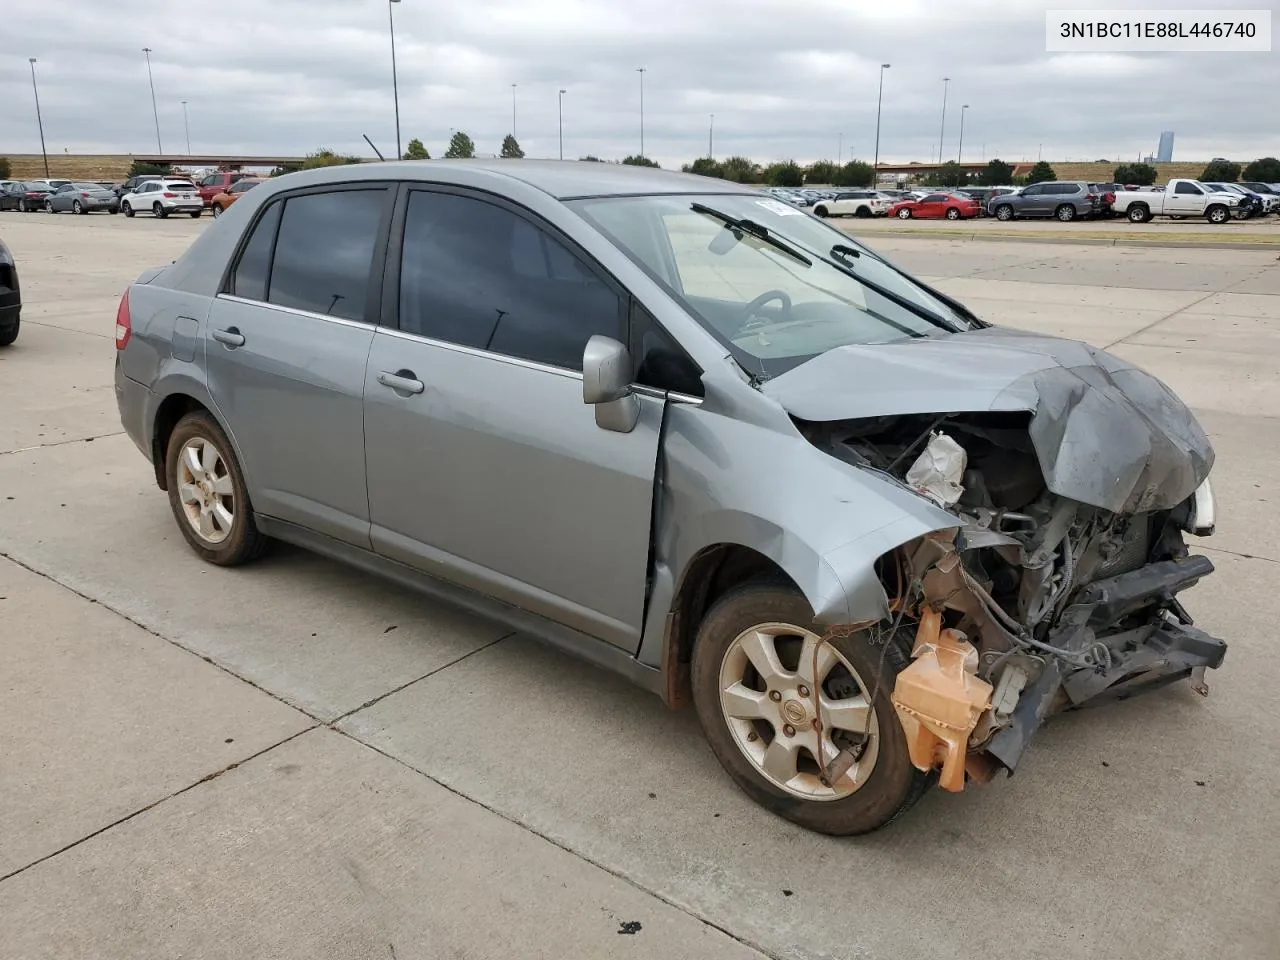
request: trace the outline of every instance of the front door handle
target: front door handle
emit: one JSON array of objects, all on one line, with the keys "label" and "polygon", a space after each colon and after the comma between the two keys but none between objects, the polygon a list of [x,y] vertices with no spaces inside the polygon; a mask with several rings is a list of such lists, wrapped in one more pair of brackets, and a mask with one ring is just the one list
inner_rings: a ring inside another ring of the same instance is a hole
[{"label": "front door handle", "polygon": [[424,392],[425,386],[423,382],[417,379],[413,371],[403,369],[393,373],[384,370],[378,374],[377,379],[379,383],[399,393],[414,394],[420,394]]},{"label": "front door handle", "polygon": [[233,349],[244,345],[245,341],[245,337],[234,326],[226,329],[216,329],[212,331],[212,337],[217,341]]}]

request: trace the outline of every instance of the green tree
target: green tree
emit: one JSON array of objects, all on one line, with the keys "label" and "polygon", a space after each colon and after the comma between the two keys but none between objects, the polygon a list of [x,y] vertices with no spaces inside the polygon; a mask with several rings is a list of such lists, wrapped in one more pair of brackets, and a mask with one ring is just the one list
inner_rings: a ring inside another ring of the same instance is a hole
[{"label": "green tree", "polygon": [[757,165],[748,158],[740,156],[731,156],[721,164],[722,175],[724,179],[739,183],[759,183],[761,179],[757,171]]},{"label": "green tree", "polygon": [[589,155],[579,158],[580,162],[604,162],[600,158],[593,155]]},{"label": "green tree", "polygon": [[361,162],[361,158],[351,155],[340,155],[327,148],[321,148],[308,154],[301,165],[300,169],[311,169],[342,165],[357,164]]},{"label": "green tree", "polygon": [[443,157],[450,159],[473,158],[475,154],[475,145],[471,138],[463,131],[457,131],[452,136],[447,150]]},{"label": "green tree", "polygon": [[128,177],[141,176],[169,176],[172,172],[170,164],[158,164],[146,163],[134,160],[128,172]]},{"label": "green tree", "polygon": [[851,160],[841,167],[834,181],[834,185],[845,187],[869,187],[875,182],[875,172],[870,164],[859,160]]},{"label": "green tree", "polygon": [[1113,177],[1116,182],[1123,184],[1132,184],[1140,186],[1146,186],[1155,183],[1158,176],[1158,171],[1153,165],[1138,162],[1130,164],[1120,164],[1113,170]]},{"label": "green tree", "polygon": [[683,166],[683,172],[709,177],[724,178],[724,174],[721,164],[712,158],[708,157],[703,157],[695,160],[691,163]]},{"label": "green tree", "polygon": [[1267,157],[1255,160],[1245,167],[1243,174],[1243,180],[1267,183],[1280,183],[1280,161],[1273,157]]},{"label": "green tree", "polygon": [[835,163],[828,160],[820,160],[811,165],[806,173],[805,183],[828,185],[835,184],[840,169]]},{"label": "green tree", "polygon": [[1217,182],[1234,182],[1239,178],[1241,170],[1241,164],[1219,160],[1213,160],[1206,167],[1198,179],[1202,181]]},{"label": "green tree", "polygon": [[772,162],[764,169],[764,180],[772,186],[793,187],[799,187],[803,185],[804,179],[802,170],[793,160]]},{"label": "green tree", "polygon": [[1011,184],[1013,176],[1013,166],[999,159],[992,159],[980,175],[979,182],[983,185],[992,186],[1007,185]]},{"label": "green tree", "polygon": [[500,156],[503,158],[512,158],[516,159],[523,158],[525,154],[513,134],[508,134],[504,139],[501,146]]},{"label": "green tree", "polygon": [[1056,180],[1056,174],[1050,164],[1044,161],[1038,161],[1031,169],[1027,175],[1026,182],[1029,184]]},{"label": "green tree", "polygon": [[408,160],[426,160],[431,159],[429,152],[421,140],[417,138],[413,138],[409,142],[407,149],[401,159]]},{"label": "green tree", "polygon": [[649,158],[639,155],[632,155],[625,158],[621,163],[628,165],[648,167],[655,168],[659,168],[659,164]]},{"label": "green tree", "polygon": [[956,187],[965,184],[968,178],[966,171],[955,161],[946,161],[938,170],[932,171],[924,178],[924,183],[929,186],[944,187]]},{"label": "green tree", "polygon": [[6,157],[0,157],[0,179],[9,179],[11,174],[11,165],[10,160]]}]

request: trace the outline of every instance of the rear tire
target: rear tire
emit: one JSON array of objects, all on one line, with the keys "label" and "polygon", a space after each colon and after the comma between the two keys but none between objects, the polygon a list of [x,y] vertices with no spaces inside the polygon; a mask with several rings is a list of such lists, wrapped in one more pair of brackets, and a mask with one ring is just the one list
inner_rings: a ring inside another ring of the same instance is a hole
[{"label": "rear tire", "polygon": [[6,347],[14,343],[19,333],[20,319],[15,319],[9,327],[0,328],[0,347]]},{"label": "rear tire", "polygon": [[856,217],[861,218],[869,218],[873,216],[872,212],[867,206],[860,206],[856,212]]},{"label": "rear tire", "polygon": [[72,211],[74,214],[83,215],[88,212],[78,200],[73,202]]},{"label": "rear tire", "polygon": [[1135,204],[1129,208],[1126,215],[1130,222],[1140,224],[1145,223],[1152,217],[1149,208],[1143,204]]},{"label": "rear tire", "polygon": [[994,214],[997,220],[1003,222],[1008,222],[1014,220],[1014,212],[1012,207],[1007,204],[1002,204],[995,208]]},{"label": "rear tire", "polygon": [[830,215],[827,207],[820,205],[814,208],[814,215],[820,218],[826,218]]},{"label": "rear tire", "polygon": [[190,213],[191,218],[195,219],[201,217],[203,212],[202,210],[197,210]]},{"label": "rear tire", "polygon": [[[799,673],[813,674],[800,651],[803,637],[821,635],[808,602],[792,584],[765,577],[737,587],[720,598],[702,621],[694,647],[691,677],[695,707],[709,745],[728,774],[748,796],[775,814],[816,832],[839,836],[865,833],[886,825],[915,803],[934,779],[911,764],[904,733],[890,699],[897,673],[909,663],[909,648],[900,637],[875,646],[866,632],[829,641],[839,656],[816,685],[823,698],[870,702],[874,712],[864,753],[846,777],[836,781],[841,791],[817,785],[813,755],[802,745],[806,734],[814,735],[801,723],[789,734],[771,719],[742,721],[743,714],[730,712],[722,695],[731,687],[758,699],[766,711],[810,711],[803,694],[791,695]],[[783,671],[767,681],[757,674],[749,687],[732,680],[743,660],[746,639],[764,633]],[[782,787],[778,778],[765,772],[759,755],[768,756],[775,741],[791,748],[803,768]],[[764,687],[786,698],[774,709],[759,688]],[[810,789],[825,792],[825,799],[802,795]],[[795,658],[796,667],[787,668],[784,655]]]},{"label": "rear tire", "polygon": [[224,209],[218,204],[214,204],[211,206],[211,210],[213,218],[216,219],[220,217]]},{"label": "rear tire", "polygon": [[1058,221],[1065,223],[1075,221],[1077,214],[1075,207],[1069,204],[1062,204],[1055,210],[1055,216]]},{"label": "rear tire", "polygon": [[[169,502],[179,528],[192,549],[205,561],[221,566],[234,566],[258,559],[271,541],[257,529],[242,472],[227,436],[210,414],[201,410],[185,415],[170,433],[166,450],[165,476]],[[203,465],[212,465],[204,478],[211,491],[208,501],[232,516],[231,523],[213,527],[208,537],[198,530],[200,503],[187,498],[206,492],[197,488],[201,478],[191,469],[183,451],[212,447],[216,454],[197,460]],[[196,510],[196,519],[188,512]]]},{"label": "rear tire", "polygon": [[153,204],[152,211],[155,218],[162,219],[168,218],[168,211],[161,203],[157,202]]}]

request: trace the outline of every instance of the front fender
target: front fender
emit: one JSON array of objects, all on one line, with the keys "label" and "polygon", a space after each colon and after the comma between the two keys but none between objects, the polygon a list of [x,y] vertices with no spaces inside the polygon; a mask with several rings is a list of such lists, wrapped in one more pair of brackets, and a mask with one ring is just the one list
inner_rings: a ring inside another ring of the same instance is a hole
[{"label": "front fender", "polygon": [[889,605],[874,566],[879,557],[903,543],[935,530],[959,526],[959,519],[896,484],[823,453],[800,436],[686,405],[669,407],[662,457],[662,484],[655,513],[654,579],[639,659],[656,667],[661,661],[666,619],[692,562],[708,547],[724,544],[745,546],[771,559],[794,581],[811,605],[819,624],[831,625],[885,617]]}]

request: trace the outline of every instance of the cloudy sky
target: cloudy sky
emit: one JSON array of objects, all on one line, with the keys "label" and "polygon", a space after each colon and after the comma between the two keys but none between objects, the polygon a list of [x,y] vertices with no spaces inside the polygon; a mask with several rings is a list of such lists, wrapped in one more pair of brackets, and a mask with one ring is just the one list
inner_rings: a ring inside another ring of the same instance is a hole
[{"label": "cloudy sky", "polygon": [[[640,73],[644,66],[645,151],[667,167],[706,153],[712,113],[716,155],[743,154],[761,160],[872,157],[879,64],[886,62],[880,158],[921,161],[937,155],[945,75],[950,77],[943,156],[957,156],[961,104],[966,104],[964,159],[1133,159],[1154,149],[1160,130],[1176,130],[1175,159],[1280,155],[1276,92],[1280,87],[1280,53],[1046,54],[1044,9],[1111,6],[1103,2],[981,0],[403,0],[394,6],[403,141],[418,137],[438,156],[454,128],[469,132],[481,153],[495,153],[512,126],[512,83],[516,86],[515,133],[530,157],[557,155],[557,91],[563,88],[565,155],[619,158],[640,148]],[[219,0],[206,4],[157,4],[149,0],[8,0],[0,42],[0,154],[39,152],[28,58],[34,55],[49,152],[149,153],[157,149],[143,46],[150,46],[164,151],[186,152],[182,99],[188,100],[191,149],[197,152],[299,155],[321,146],[369,156],[365,133],[389,156],[395,148],[387,0]],[[1223,9],[1248,3],[1163,0],[1122,4],[1125,9],[1191,7]]]}]

